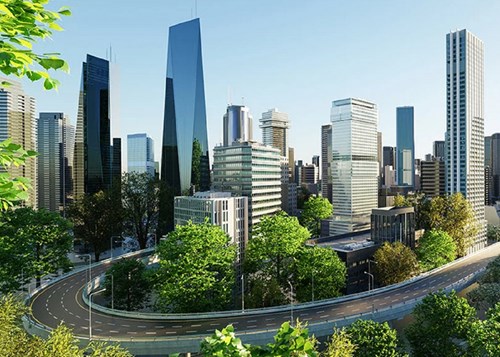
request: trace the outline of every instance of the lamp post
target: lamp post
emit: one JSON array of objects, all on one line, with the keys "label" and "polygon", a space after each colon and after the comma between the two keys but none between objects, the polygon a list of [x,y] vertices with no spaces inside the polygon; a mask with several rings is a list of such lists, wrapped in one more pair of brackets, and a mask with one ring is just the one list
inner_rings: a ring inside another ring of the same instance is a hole
[{"label": "lamp post", "polygon": [[290,281],[288,281],[288,283],[290,287],[290,304],[291,306],[290,311],[291,325],[293,326],[293,293],[293,287]]},{"label": "lamp post", "polygon": [[242,307],[242,313],[244,313],[244,307],[245,309],[244,300],[244,274],[242,274],[241,277],[241,291]]},{"label": "lamp post", "polygon": [[88,269],[88,276],[87,287],[91,286],[90,285],[91,279],[91,254],[81,254],[77,255],[74,255],[79,258],[88,257],[88,264],[89,262]]},{"label": "lamp post", "polygon": [[374,279],[374,276],[372,274],[365,271],[364,270],[364,274],[368,275],[369,276],[368,283],[368,291],[372,290],[371,289],[370,286],[370,282],[371,280],[369,279]]},{"label": "lamp post", "polygon": [[113,311],[114,307],[114,276],[112,272],[111,273],[111,308]]},{"label": "lamp post", "polygon": [[314,303],[314,273],[315,273],[317,272],[313,269],[311,272],[311,276],[312,288],[312,300]]},{"label": "lamp post", "polygon": [[95,294],[101,293],[102,292],[106,290],[107,289],[100,289],[102,290],[95,291],[89,294],[89,342],[91,341],[92,337],[92,296]]},{"label": "lamp post", "polygon": [[[371,266],[370,263],[378,264],[377,261],[376,261],[369,259],[368,260],[368,273],[371,273],[371,268],[370,270]],[[371,276],[373,277],[371,289],[374,289],[374,279],[373,275]]]}]

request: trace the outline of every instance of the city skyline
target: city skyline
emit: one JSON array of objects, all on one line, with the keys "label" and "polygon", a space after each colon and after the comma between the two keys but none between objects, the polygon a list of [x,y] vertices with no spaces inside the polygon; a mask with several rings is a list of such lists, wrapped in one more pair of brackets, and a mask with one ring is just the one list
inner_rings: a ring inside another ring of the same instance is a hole
[{"label": "city skyline", "polygon": [[[288,113],[293,126],[290,132],[290,146],[295,147],[295,158],[307,160],[321,151],[320,126],[329,122],[329,108],[332,100],[352,96],[366,99],[377,104],[380,112],[379,130],[383,133],[383,146],[395,146],[395,107],[408,105],[415,106],[416,157],[421,158],[432,151],[432,141],[444,140],[446,108],[443,59],[445,55],[443,35],[456,28],[468,28],[485,42],[485,135],[500,131],[500,123],[494,120],[500,111],[500,104],[494,103],[500,92],[493,84],[500,80],[500,68],[492,62],[500,55],[500,46],[495,39],[498,27],[494,19],[495,8],[500,9],[500,4],[479,5],[459,1],[460,6],[451,8],[444,3],[437,4],[423,3],[402,20],[393,16],[406,9],[404,4],[381,5],[366,3],[358,19],[366,25],[358,29],[355,23],[347,23],[355,9],[355,5],[325,3],[313,5],[285,6],[280,2],[272,3],[233,4],[225,1],[211,7],[207,1],[199,1],[195,15],[194,3],[174,1],[152,3],[147,9],[132,9],[131,2],[124,1],[119,9],[112,9],[117,19],[104,21],[106,4],[92,5],[92,0],[84,4],[70,4],[74,14],[63,21],[66,32],[55,34],[53,39],[38,46],[45,52],[60,52],[73,69],[70,75],[56,74],[62,83],[58,93],[43,92],[37,85],[23,79],[26,92],[37,99],[37,111],[59,111],[68,113],[70,122],[75,124],[79,82],[78,67],[87,52],[104,58],[110,46],[121,71],[121,136],[124,141],[128,133],[149,132],[156,143],[155,154],[159,158],[163,112],[164,84],[161,78],[165,68],[168,27],[198,15],[201,19],[205,72],[209,150],[221,142],[220,115],[229,104],[245,104],[254,113],[261,113],[275,106]],[[250,23],[263,22],[258,31],[239,26],[234,19],[221,20],[226,11],[241,11],[247,12]],[[246,55],[242,56],[236,51],[222,51],[236,40],[244,44]],[[276,26],[265,25],[281,8],[283,15]],[[126,29],[121,25],[135,21],[145,22],[140,28]],[[98,18],[92,29],[81,25],[91,17]],[[299,20],[309,32],[291,27]],[[85,45],[76,48],[72,44],[85,36]],[[305,16],[312,13],[318,18],[313,22]],[[259,137],[258,123],[254,123],[255,136]],[[388,45],[376,46],[380,37]],[[382,24],[385,19],[391,19],[391,25]],[[468,9],[479,15],[472,18]],[[297,83],[290,87],[288,78]],[[445,15],[437,15],[446,8]],[[355,68],[356,75],[349,74]],[[232,25],[233,31],[226,31]]]}]

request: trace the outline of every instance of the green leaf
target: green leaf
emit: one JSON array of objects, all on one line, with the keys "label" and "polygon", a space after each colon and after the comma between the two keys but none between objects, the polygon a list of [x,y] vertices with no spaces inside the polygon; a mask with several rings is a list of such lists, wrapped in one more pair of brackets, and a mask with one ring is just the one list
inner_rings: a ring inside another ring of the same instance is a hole
[{"label": "green leaf", "polygon": [[63,28],[55,22],[52,22],[48,24],[49,27],[54,30],[59,31],[63,31]]},{"label": "green leaf", "polygon": [[12,13],[5,5],[1,4],[0,5],[0,12],[2,12],[8,16],[9,17],[14,18],[14,15]]},{"label": "green leaf", "polygon": [[65,63],[65,61],[61,59],[55,58],[44,58],[39,61],[39,64],[44,68],[48,70],[49,69],[58,69],[64,67]]},{"label": "green leaf", "polygon": [[44,88],[47,90],[53,89],[54,87],[54,85],[51,79],[47,78],[44,81]]},{"label": "green leaf", "polygon": [[61,7],[58,11],[59,14],[66,16],[70,16],[71,14],[71,12],[69,8],[67,7]]}]

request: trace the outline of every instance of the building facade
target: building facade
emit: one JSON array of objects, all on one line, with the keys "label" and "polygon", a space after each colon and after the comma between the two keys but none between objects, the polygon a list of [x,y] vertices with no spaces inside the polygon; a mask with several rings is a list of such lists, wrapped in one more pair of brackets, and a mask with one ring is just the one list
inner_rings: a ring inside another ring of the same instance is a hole
[{"label": "building facade", "polygon": [[327,198],[331,204],[332,202],[332,160],[333,156],[332,141],[332,127],[331,123],[326,125],[322,125],[321,130],[321,187],[322,197]]},{"label": "building facade", "polygon": [[377,154],[377,130],[378,112],[375,104],[364,100],[350,98],[334,101],[332,105],[331,116],[333,131],[332,146],[333,150],[332,169],[332,202],[334,209],[333,219],[330,229],[330,235],[335,235],[362,230],[370,227],[370,220],[371,210],[378,207],[378,178],[379,170]]},{"label": "building facade", "polygon": [[491,147],[489,160],[491,165],[492,188],[492,193],[491,197],[493,203],[500,200],[500,133],[496,133],[491,136]]},{"label": "building facade", "polygon": [[224,132],[223,141],[223,145],[226,146],[231,144],[235,141],[253,141],[253,118],[248,107],[237,105],[229,105],[223,117],[223,128]]},{"label": "building facade", "polygon": [[290,123],[288,119],[288,114],[279,111],[275,108],[274,108],[262,114],[262,118],[259,120],[261,124],[259,126],[262,130],[263,144],[274,147],[279,149],[282,156],[288,157],[288,147],[289,143],[288,134],[288,130],[290,127]]},{"label": "building facade", "polygon": [[445,178],[445,165],[444,161],[438,160],[430,160],[428,161],[421,161],[421,179],[420,177],[421,190],[426,196],[430,197],[441,196],[446,193]]},{"label": "building facade", "polygon": [[433,144],[433,155],[434,159],[444,161],[445,159],[445,141],[434,141]]},{"label": "building facade", "polygon": [[396,108],[397,124],[397,137],[396,156],[397,160],[396,165],[396,178],[398,186],[406,186],[415,187],[415,167],[414,163],[415,159],[414,136],[414,108],[410,106],[405,107],[400,107]]},{"label": "building facade", "polygon": [[460,191],[472,206],[479,229],[470,252],[483,248],[486,244],[484,202],[484,92],[483,45],[482,41],[467,30],[462,30],[448,33],[446,39],[447,45],[447,95],[446,154],[446,190],[449,195]]},{"label": "building facade", "polygon": [[153,178],[155,174],[154,145],[154,141],[145,133],[140,133],[138,134],[131,134],[127,135],[127,172],[149,173]]},{"label": "building facade", "polygon": [[415,213],[413,207],[387,207],[383,208],[373,209],[371,217],[371,240],[377,244],[381,244],[385,242],[400,242],[414,250],[415,246]]}]

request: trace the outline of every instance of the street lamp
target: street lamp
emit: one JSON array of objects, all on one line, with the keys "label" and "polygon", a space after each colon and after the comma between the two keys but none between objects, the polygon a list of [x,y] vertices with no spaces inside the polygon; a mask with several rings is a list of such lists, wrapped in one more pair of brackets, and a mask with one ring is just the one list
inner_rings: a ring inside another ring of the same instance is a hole
[{"label": "street lamp", "polygon": [[371,282],[370,278],[373,279],[374,279],[374,276],[372,274],[365,271],[364,270],[364,274],[369,275],[368,284],[368,291],[370,291],[371,290],[370,285],[370,280]]},{"label": "street lamp", "polygon": [[241,291],[242,307],[242,313],[244,313],[244,305],[245,307],[244,302],[244,274],[242,274],[241,277]]},{"label": "street lamp", "polygon": [[92,337],[92,296],[95,294],[101,293],[102,292],[106,290],[107,289],[100,289],[102,290],[95,291],[89,294],[89,342],[91,341]]},{"label": "street lamp", "polygon": [[[372,273],[371,272],[370,266],[371,267],[370,263],[378,264],[378,262],[370,259],[367,260],[368,264],[368,273]],[[371,289],[374,289],[374,279],[373,277],[372,285]]]},{"label": "street lamp", "polygon": [[88,269],[88,280],[87,284],[88,288],[90,286],[91,278],[91,254],[81,254],[77,255],[74,255],[79,258],[88,257],[88,264],[89,262]]},{"label": "street lamp", "polygon": [[291,325],[293,326],[293,293],[293,287],[290,281],[288,281],[288,283],[290,287],[290,302],[291,306],[290,311]]},{"label": "street lamp", "polygon": [[113,311],[114,307],[114,276],[112,272],[111,273],[111,308]]},{"label": "street lamp", "polygon": [[311,269],[311,273],[312,289],[312,300],[314,303],[314,273],[315,273],[317,272],[313,269],[312,271]]}]

